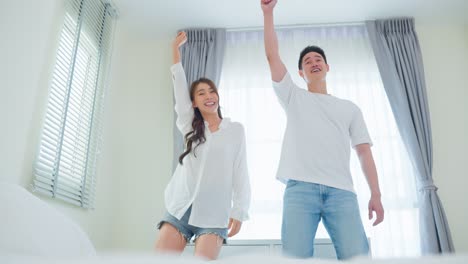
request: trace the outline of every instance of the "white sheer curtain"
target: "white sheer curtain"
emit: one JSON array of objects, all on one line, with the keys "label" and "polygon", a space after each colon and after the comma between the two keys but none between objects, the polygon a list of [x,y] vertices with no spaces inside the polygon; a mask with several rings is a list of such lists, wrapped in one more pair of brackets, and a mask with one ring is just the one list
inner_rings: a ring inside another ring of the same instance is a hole
[{"label": "white sheer curtain", "polygon": [[[376,257],[419,256],[419,234],[416,191],[413,170],[397,129],[379,74],[364,25],[351,25],[349,26],[335,26],[281,29],[277,31],[280,47],[281,56],[294,80],[300,86],[307,87],[297,72],[297,61],[301,50],[308,45],[318,45],[325,50],[330,69],[327,79],[329,92],[335,96],[353,101],[361,107],[374,143],[372,148],[378,170],[383,202],[386,211],[385,222],[373,228],[367,219],[367,205],[369,197],[369,190],[355,153],[352,153],[351,166],[355,187],[360,203],[361,213],[366,230],[371,242],[372,255]],[[281,230],[282,198],[284,186],[275,177],[286,120],[285,115],[274,94],[263,46],[263,31],[234,31],[227,34],[227,44],[220,85],[220,104],[224,115],[244,124],[246,130],[248,159],[252,188],[251,220],[245,222],[237,239],[279,239]],[[317,238],[325,238],[329,236],[321,225],[317,233]]]}]

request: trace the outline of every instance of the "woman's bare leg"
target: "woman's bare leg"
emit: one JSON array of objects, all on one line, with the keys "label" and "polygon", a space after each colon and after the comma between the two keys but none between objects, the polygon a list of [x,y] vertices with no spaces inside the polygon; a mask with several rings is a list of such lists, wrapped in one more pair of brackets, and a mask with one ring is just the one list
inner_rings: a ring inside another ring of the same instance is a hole
[{"label": "woman's bare leg", "polygon": [[156,251],[160,252],[164,252],[181,253],[184,249],[187,243],[184,237],[174,226],[169,223],[163,223],[159,233],[159,237],[156,242],[155,247]]},{"label": "woman's bare leg", "polygon": [[215,234],[205,234],[198,237],[195,242],[195,256],[202,257],[209,260],[215,260],[218,256],[222,246],[223,242],[223,238],[222,238]]}]

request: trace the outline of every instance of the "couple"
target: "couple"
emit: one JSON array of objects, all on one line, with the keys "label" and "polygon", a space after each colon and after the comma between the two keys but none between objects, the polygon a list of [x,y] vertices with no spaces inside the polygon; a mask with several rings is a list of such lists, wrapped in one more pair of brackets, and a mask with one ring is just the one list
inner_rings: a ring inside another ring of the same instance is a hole
[{"label": "couple", "polygon": [[[300,75],[307,84],[308,90],[299,89],[293,82],[279,55],[279,49],[273,21],[273,10],[278,0],[260,0],[264,16],[264,33],[265,49],[275,93],[286,113],[288,121],[283,143],[277,178],[285,182],[282,227],[282,244],[284,254],[292,257],[305,258],[313,256],[313,245],[318,223],[322,220],[334,244],[338,259],[345,259],[358,255],[367,255],[369,250],[368,242],[362,223],[349,169],[350,145],[355,149],[368,182],[371,193],[368,207],[370,220],[375,216],[374,226],[383,221],[384,213],[381,200],[377,174],[370,147],[371,143],[363,117],[359,108],[349,101],[336,98],[327,93],[326,77],[329,67],[324,51],[316,46],[308,46],[300,53],[298,65]],[[208,259],[216,259],[225,240],[238,233],[243,221],[247,219],[250,200],[250,187],[247,167],[244,129],[241,124],[222,117],[218,103],[219,97],[216,87],[210,79],[202,78],[192,83],[189,90],[181,62],[179,49],[187,40],[185,32],[179,32],[173,44],[173,65],[171,69],[173,78],[177,117],[177,127],[185,136],[185,151],[179,156],[179,163],[165,192],[166,214],[158,225],[160,232],[155,248],[161,252],[181,252],[193,237],[195,241],[195,255]]]}]

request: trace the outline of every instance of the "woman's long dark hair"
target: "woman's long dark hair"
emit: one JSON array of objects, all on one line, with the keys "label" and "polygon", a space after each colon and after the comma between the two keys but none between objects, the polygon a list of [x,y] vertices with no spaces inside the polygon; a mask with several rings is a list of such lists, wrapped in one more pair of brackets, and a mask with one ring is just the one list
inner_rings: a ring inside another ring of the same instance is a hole
[{"label": "woman's long dark hair", "polygon": [[[179,156],[179,162],[182,166],[184,157],[188,155],[192,151],[192,147],[195,154],[195,150],[198,146],[206,141],[205,132],[205,126],[203,117],[200,112],[198,108],[194,108],[194,118],[192,121],[192,126],[193,130],[187,133],[184,138],[185,140],[185,151]],[[219,104],[219,96],[217,88],[215,84],[210,79],[204,78],[200,78],[192,83],[190,89],[190,98],[193,103],[195,92],[197,87],[200,83],[204,83],[208,85],[217,94],[218,98],[218,115],[222,120],[222,116]],[[194,148],[193,146],[194,142],[196,144]]]}]

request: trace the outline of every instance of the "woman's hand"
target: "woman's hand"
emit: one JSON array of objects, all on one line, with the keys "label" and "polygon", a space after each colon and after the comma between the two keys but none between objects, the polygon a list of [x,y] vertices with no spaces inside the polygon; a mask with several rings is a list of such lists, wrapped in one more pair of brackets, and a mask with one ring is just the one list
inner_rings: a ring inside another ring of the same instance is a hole
[{"label": "woman's hand", "polygon": [[185,32],[183,31],[179,31],[174,41],[173,42],[173,63],[175,64],[180,62],[181,61],[180,57],[180,53],[179,48],[187,41],[187,37]]},{"label": "woman's hand", "polygon": [[241,221],[231,218],[230,217],[228,226],[229,232],[228,237],[231,237],[235,235],[240,231],[242,223]]},{"label": "woman's hand", "polygon": [[175,48],[179,48],[181,46],[187,41],[187,37],[185,32],[183,31],[179,31],[173,43],[173,47]]}]

